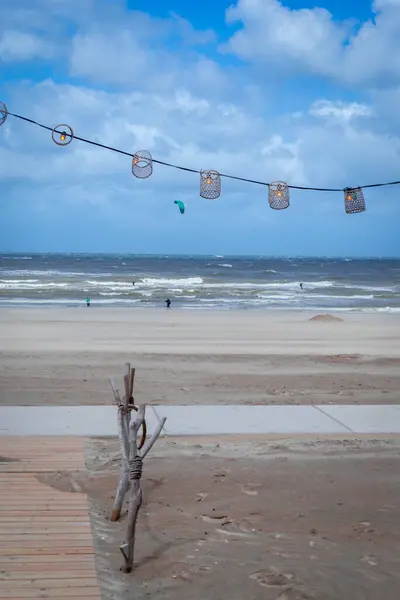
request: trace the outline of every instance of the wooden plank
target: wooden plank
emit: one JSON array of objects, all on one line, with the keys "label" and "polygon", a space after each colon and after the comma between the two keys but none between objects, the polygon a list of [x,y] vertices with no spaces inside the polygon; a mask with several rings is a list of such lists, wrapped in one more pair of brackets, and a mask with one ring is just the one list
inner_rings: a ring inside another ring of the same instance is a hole
[{"label": "wooden plank", "polygon": [[63,579],[76,579],[80,580],[85,579],[97,579],[97,575],[94,568],[86,568],[81,570],[68,568],[62,569],[59,565],[57,569],[47,570],[45,565],[41,564],[39,569],[31,570],[21,569],[17,571],[12,570],[8,571],[2,570],[0,581],[7,581],[12,578],[13,581],[20,580],[28,580],[37,579],[42,580]]},{"label": "wooden plank", "polygon": [[[19,539],[9,540],[9,541],[2,539],[0,545],[0,550],[6,548],[15,548],[19,542],[24,547],[20,549],[23,550],[30,548],[38,548],[39,551],[45,543],[47,548],[66,548],[73,547],[77,548],[81,547],[90,546],[91,536],[77,536],[78,539],[66,536],[62,538],[44,536],[37,539],[31,539],[25,540],[23,537],[15,536]],[[83,539],[79,539],[79,537],[83,537]]]},{"label": "wooden plank", "polygon": [[89,598],[99,600],[101,600],[100,592],[97,586],[95,587],[80,587],[65,589],[52,589],[46,590],[36,589],[25,589],[3,590],[1,596],[2,600],[6,599],[21,600],[28,598],[52,599],[57,598],[57,600],[70,600],[72,596],[76,600],[80,598],[85,599]]},{"label": "wooden plank", "polygon": [[48,515],[30,516],[21,516],[17,518],[5,517],[0,516],[0,529],[9,524],[11,526],[19,524],[23,526],[31,524],[33,525],[48,524],[50,525],[55,524],[72,524],[85,526],[90,524],[90,520],[87,518],[81,518],[74,516],[52,516],[50,512]]},{"label": "wooden plank", "polygon": [[47,533],[29,533],[26,535],[22,534],[12,535],[0,535],[0,545],[12,545],[16,542],[25,545],[31,545],[39,544],[37,545],[45,544],[49,545],[52,544],[59,546],[62,544],[66,544],[71,545],[76,544],[77,546],[86,544],[80,544],[80,542],[92,542],[92,534],[89,530],[87,533],[57,533],[53,534]]},{"label": "wooden plank", "polygon": [[76,562],[77,558],[75,556],[75,562],[68,562],[64,563],[60,560],[58,563],[34,562],[36,563],[23,562],[16,564],[6,564],[1,566],[1,577],[8,578],[6,577],[18,578],[24,578],[26,574],[35,574],[35,577],[42,573],[41,578],[52,578],[54,573],[74,572],[80,577],[87,573],[90,577],[97,576],[94,560],[90,561]]},{"label": "wooden plank", "polygon": [[37,517],[52,516],[50,517],[65,516],[74,516],[82,518],[83,517],[87,517],[87,507],[83,508],[65,509],[60,509],[56,508],[50,509],[45,509],[41,507],[37,509],[29,509],[27,508],[10,511],[9,507],[2,509],[0,506],[0,515],[5,518],[5,517],[9,516],[13,518],[18,517],[29,517],[27,516]]},{"label": "wooden plank", "polygon": [[[3,596],[3,598],[10,598],[13,600],[25,600],[26,596],[21,596],[17,590],[12,591],[18,594],[11,596]],[[46,594],[49,592],[42,592],[42,594],[37,596],[32,597],[37,598],[44,600],[52,598]],[[57,600],[71,600],[71,596],[57,596]],[[74,600],[86,600],[86,596],[80,596],[82,595],[77,596],[73,594]],[[103,600],[99,594],[98,596],[90,596],[90,600]]]},{"label": "wooden plank", "polygon": [[21,555],[3,556],[0,557],[0,565],[19,565],[35,563],[44,563],[48,564],[59,563],[73,563],[77,564],[90,563],[94,563],[94,555],[81,555],[79,556],[54,554],[49,556],[44,555],[32,556],[19,556]]},{"label": "wooden plank", "polygon": [[21,546],[15,547],[0,547],[0,556],[7,556],[14,555],[18,556],[33,555],[50,555],[57,553],[61,555],[66,554],[74,555],[87,554],[93,555],[94,551],[92,546],[70,546],[64,545],[60,547],[53,546],[44,548],[32,546],[32,547],[21,548]]},{"label": "wooden plank", "polygon": [[19,535],[36,535],[40,534],[53,535],[70,533],[77,534],[91,534],[91,529],[90,524],[83,525],[71,523],[49,525],[47,524],[18,524],[17,522],[12,524],[0,524],[0,536]]},{"label": "wooden plank", "polygon": [[[27,498],[22,497],[12,493],[7,496],[6,494],[0,495],[0,502],[3,503],[6,501],[11,500],[15,501],[25,506],[37,503],[44,500],[46,504],[50,505],[51,503],[56,502],[60,505],[71,506],[77,505],[88,506],[88,502],[86,496],[81,494],[79,495],[72,495],[69,497],[61,493],[59,496],[50,494],[47,497],[46,494],[32,494],[31,498],[29,498],[29,502],[27,502]],[[29,496],[28,492],[25,496]]]},{"label": "wooden plank", "polygon": [[[25,510],[26,513],[28,510],[35,511],[43,510],[51,512],[53,509],[56,510],[68,511],[75,510],[87,511],[88,509],[87,505],[77,504],[71,506],[64,504],[54,503],[50,505],[44,503],[36,502],[28,509],[27,506],[21,503],[15,506],[15,510]],[[5,507],[0,506],[0,511],[9,510],[9,506]]]},{"label": "wooden plank", "polygon": [[50,509],[45,509],[41,507],[37,509],[20,509],[12,511],[8,508],[4,508],[4,511],[0,506],[0,516],[4,518],[8,516],[13,518],[18,517],[29,517],[27,516],[35,517],[58,517],[56,516],[63,517],[87,517],[87,508],[60,509],[56,508]]},{"label": "wooden plank", "polygon": [[21,579],[16,579],[0,580],[0,597],[1,597],[3,590],[9,590],[18,588],[43,589],[51,589],[64,588],[64,590],[79,587],[93,587],[97,588],[98,583],[96,576],[91,578],[78,578],[78,580],[65,578],[57,579],[44,579],[38,578],[29,580]]},{"label": "wooden plank", "polygon": [[15,460],[0,463],[0,598],[18,600],[37,598],[53,600],[101,600],[96,570],[93,540],[88,510],[89,506],[86,494],[59,490],[39,481],[37,474],[58,471],[85,471],[84,442],[82,438],[55,438],[26,438],[0,439],[0,456]]}]

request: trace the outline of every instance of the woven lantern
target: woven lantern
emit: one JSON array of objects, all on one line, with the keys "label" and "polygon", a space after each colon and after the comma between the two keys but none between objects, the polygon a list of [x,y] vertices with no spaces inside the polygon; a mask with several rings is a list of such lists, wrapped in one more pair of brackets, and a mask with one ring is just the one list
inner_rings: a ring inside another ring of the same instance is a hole
[{"label": "woven lantern", "polygon": [[136,152],[132,160],[132,172],[134,176],[138,178],[145,179],[151,176],[153,171],[153,163],[151,153],[147,151],[143,150]]},{"label": "woven lantern", "polygon": [[287,209],[290,204],[290,197],[289,188],[287,184],[283,182],[272,182],[269,186],[268,193],[268,197],[269,203],[271,208],[275,210],[280,210]]},{"label": "woven lantern", "polygon": [[346,188],[344,191],[344,200],[345,210],[346,214],[353,214],[363,212],[367,209],[366,208],[365,201],[363,192],[361,188]]},{"label": "woven lantern", "polygon": [[3,125],[7,118],[8,114],[7,108],[5,104],[2,102],[0,102],[0,126]]},{"label": "woven lantern", "polygon": [[219,172],[212,170],[202,170],[200,173],[200,196],[207,199],[216,199],[220,197],[221,191],[221,178]]},{"label": "woven lantern", "polygon": [[65,124],[62,124],[55,127],[52,132],[52,138],[55,144],[61,146],[65,146],[71,143],[74,136],[73,129],[69,126]]}]

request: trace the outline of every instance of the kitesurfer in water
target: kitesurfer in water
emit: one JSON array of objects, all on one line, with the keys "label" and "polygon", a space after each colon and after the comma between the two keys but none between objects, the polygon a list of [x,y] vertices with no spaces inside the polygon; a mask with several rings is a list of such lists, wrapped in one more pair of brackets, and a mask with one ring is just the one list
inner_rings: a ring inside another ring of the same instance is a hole
[{"label": "kitesurfer in water", "polygon": [[171,305],[171,301],[169,298],[166,300],[165,301],[167,309],[169,309]]},{"label": "kitesurfer in water", "polygon": [[300,283],[300,289],[303,290],[303,283]]}]

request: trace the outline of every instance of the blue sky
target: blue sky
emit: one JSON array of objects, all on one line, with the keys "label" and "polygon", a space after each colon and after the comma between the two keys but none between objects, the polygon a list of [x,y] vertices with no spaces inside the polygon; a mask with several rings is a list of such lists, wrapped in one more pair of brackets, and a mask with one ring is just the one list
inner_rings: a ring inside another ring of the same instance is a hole
[{"label": "blue sky", "polygon": [[[0,23],[0,98],[11,111],[53,126],[68,122],[78,135],[132,152],[147,148],[155,158],[197,169],[210,169],[263,181],[282,180],[294,185],[339,188],[400,179],[400,0],[283,0],[205,0],[199,1],[89,0],[2,0],[2,19]],[[366,190],[366,213],[346,216],[341,193],[291,191],[291,207],[283,212],[269,209],[266,188],[223,179],[221,198],[210,202],[199,197],[199,176],[155,165],[153,177],[143,181],[132,177],[130,159],[75,141],[66,148],[57,148],[48,132],[10,117],[0,129],[0,185],[1,193],[0,252],[87,252],[243,254],[338,256],[400,256],[400,187]],[[181,216],[173,200],[184,200],[187,212]]]}]

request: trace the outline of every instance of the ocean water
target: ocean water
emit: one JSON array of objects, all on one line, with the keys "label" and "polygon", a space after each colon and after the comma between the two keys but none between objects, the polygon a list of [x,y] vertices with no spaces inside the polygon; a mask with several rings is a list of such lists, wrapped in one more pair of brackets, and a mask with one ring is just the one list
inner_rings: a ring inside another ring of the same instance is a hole
[{"label": "ocean water", "polygon": [[400,312],[400,260],[374,259],[320,259],[210,256],[206,257],[185,256],[81,255],[70,254],[16,255],[2,254],[0,258],[0,306],[69,306],[84,307],[86,295],[91,298],[92,306],[163,308],[165,299],[170,297],[173,308],[196,309],[302,309],[327,311],[354,310]]}]

